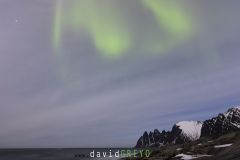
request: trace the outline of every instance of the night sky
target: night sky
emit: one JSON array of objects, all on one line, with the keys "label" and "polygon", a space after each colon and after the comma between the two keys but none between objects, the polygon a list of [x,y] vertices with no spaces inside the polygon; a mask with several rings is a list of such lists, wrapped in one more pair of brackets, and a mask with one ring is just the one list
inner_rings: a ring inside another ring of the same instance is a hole
[{"label": "night sky", "polygon": [[240,30],[239,11],[240,1],[236,0],[203,0],[199,1],[181,0],[0,0],[0,148],[15,147],[111,147],[134,146],[138,138],[146,130],[161,129],[170,129],[174,123],[183,120],[204,120],[226,110],[232,106],[240,104]]}]

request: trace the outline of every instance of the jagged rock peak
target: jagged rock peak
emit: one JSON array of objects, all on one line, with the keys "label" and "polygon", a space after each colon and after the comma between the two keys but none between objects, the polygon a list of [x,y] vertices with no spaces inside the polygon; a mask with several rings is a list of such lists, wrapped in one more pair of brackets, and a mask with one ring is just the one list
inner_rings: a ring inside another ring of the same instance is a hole
[{"label": "jagged rock peak", "polygon": [[143,135],[143,136],[140,137],[137,143],[136,147],[147,147],[158,146],[168,144],[178,144],[182,143],[196,140],[200,138],[201,132],[202,122],[194,121],[181,121],[183,122],[179,122],[173,126],[171,131],[167,131],[163,130],[164,131],[160,132],[156,129],[152,132],[150,130],[149,134],[145,131]]},{"label": "jagged rock peak", "polygon": [[204,121],[203,125],[202,130],[201,136],[204,137],[209,136],[213,137],[217,137],[231,132],[238,131],[240,130],[240,107],[238,106],[234,107],[233,107],[227,110],[227,112],[218,115],[218,116],[208,120]]}]

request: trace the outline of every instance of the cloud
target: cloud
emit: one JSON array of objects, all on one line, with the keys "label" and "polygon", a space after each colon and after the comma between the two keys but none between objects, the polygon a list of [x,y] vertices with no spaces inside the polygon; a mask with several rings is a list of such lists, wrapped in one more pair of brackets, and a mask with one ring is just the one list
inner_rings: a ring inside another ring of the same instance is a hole
[{"label": "cloud", "polygon": [[[239,62],[239,40],[240,36],[238,30],[240,24],[236,21],[239,11],[237,7],[239,2],[235,1],[231,3],[218,2],[216,7],[216,2],[189,2],[141,1],[110,1],[106,0],[101,3],[94,1],[61,1],[64,5],[62,10],[59,1],[32,1],[10,2],[6,0],[1,1],[0,16],[2,20],[0,24],[0,111],[0,133],[1,147],[81,147],[130,146],[134,145],[138,137],[144,130],[156,128],[167,129],[176,121],[187,119],[205,119],[211,114],[224,111],[228,105],[239,103]],[[59,9],[64,11],[61,16]],[[223,21],[218,17],[225,17]],[[16,24],[16,18],[20,21]]]}]

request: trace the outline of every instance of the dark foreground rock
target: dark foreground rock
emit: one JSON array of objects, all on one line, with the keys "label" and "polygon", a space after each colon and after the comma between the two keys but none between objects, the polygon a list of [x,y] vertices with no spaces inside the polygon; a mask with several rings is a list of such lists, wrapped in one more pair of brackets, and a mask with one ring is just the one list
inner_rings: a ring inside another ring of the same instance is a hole
[{"label": "dark foreground rock", "polygon": [[[151,148],[152,152],[150,158],[142,158],[142,159],[155,160],[179,160],[182,158],[181,155],[196,157],[198,157],[197,160],[239,160],[240,158],[240,132],[231,132],[233,133],[226,134],[217,138],[209,138],[203,137],[196,141],[182,144],[169,144],[164,146]],[[141,158],[127,158],[130,159],[138,159],[140,160]]]}]

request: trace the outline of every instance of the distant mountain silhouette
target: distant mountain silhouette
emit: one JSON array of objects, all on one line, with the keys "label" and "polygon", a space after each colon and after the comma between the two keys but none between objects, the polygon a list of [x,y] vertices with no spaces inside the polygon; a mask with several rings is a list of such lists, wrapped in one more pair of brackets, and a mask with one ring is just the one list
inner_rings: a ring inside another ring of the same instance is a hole
[{"label": "distant mountain silhouette", "polygon": [[203,122],[197,121],[184,121],[174,124],[171,131],[167,131],[163,130],[161,133],[158,129],[155,129],[152,133],[150,130],[149,134],[146,130],[143,135],[139,138],[135,147],[139,148],[148,147],[154,147],[169,144],[181,144],[198,140],[201,137],[211,137],[216,138],[231,132],[240,131],[240,107],[235,107],[228,109],[227,113],[219,114],[218,116]]}]

